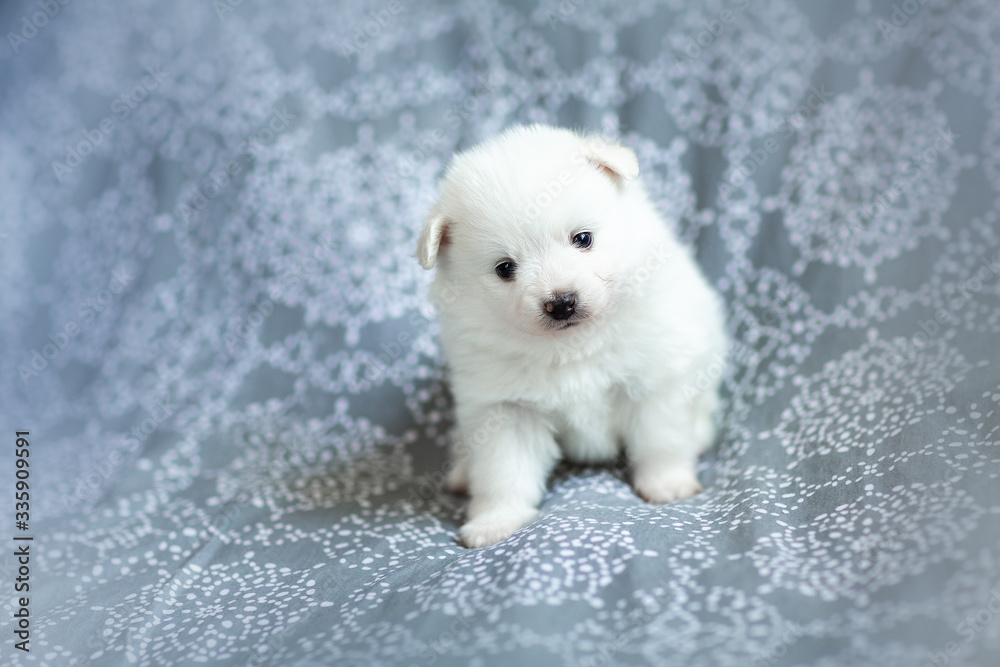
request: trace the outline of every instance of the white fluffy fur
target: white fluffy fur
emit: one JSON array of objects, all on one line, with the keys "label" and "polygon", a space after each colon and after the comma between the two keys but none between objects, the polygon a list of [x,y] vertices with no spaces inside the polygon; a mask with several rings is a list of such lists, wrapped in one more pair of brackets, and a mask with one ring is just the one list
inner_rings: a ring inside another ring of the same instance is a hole
[{"label": "white fluffy fur", "polygon": [[[695,472],[696,459],[714,438],[713,419],[721,370],[727,347],[721,303],[689,254],[657,212],[638,179],[638,164],[633,151],[615,143],[561,129],[521,125],[453,158],[440,188],[440,199],[426,222],[416,254],[424,268],[439,267],[430,292],[439,314],[443,347],[450,367],[460,435],[455,441],[449,483],[454,490],[468,489],[471,499],[460,539],[469,548],[499,542],[536,517],[548,474],[562,453],[575,461],[613,461],[622,442],[629,457],[635,490],[649,502],[666,503],[701,491]],[[576,313],[560,322],[546,314],[544,302],[567,290],[577,293]],[[494,268],[505,259],[517,263],[513,279],[501,280]],[[575,234],[592,232],[593,246],[585,250],[572,243]]]}]

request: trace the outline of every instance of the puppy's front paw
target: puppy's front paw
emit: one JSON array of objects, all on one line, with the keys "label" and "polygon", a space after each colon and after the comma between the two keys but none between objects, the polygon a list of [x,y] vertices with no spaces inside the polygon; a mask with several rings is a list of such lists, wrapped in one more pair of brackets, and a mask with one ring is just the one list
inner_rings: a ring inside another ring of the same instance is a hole
[{"label": "puppy's front paw", "polygon": [[463,525],[460,529],[460,538],[463,545],[470,548],[486,546],[500,542],[537,517],[539,510],[531,508],[520,510],[512,509],[495,510],[480,514]]},{"label": "puppy's front paw", "polygon": [[635,489],[640,496],[648,502],[662,504],[693,496],[703,490],[692,467],[684,466],[677,466],[653,472],[637,471],[634,482]]}]

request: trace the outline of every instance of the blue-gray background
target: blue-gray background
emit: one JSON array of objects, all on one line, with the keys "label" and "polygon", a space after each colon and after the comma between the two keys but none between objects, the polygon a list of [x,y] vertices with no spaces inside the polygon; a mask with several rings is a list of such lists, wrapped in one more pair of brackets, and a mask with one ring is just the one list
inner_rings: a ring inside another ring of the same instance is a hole
[{"label": "blue-gray background", "polygon": [[[176,2],[80,0],[68,3],[7,2],[0,15],[0,308],[3,540],[13,545],[13,431],[31,430],[32,652],[13,649],[13,591],[0,596],[0,661],[5,664],[560,665],[995,665],[1000,654],[1000,402],[998,340],[1000,329],[1000,18],[993,0],[621,2]],[[498,546],[470,552],[454,544],[465,501],[437,491],[453,417],[423,272],[410,255],[447,157],[513,123],[538,121],[615,133],[637,153],[645,182],[726,299],[735,349],[727,372],[720,439],[699,468],[706,493],[666,507],[648,506],[633,495],[622,470],[560,469],[536,522]],[[5,590],[14,576],[13,548],[1,549]]]}]

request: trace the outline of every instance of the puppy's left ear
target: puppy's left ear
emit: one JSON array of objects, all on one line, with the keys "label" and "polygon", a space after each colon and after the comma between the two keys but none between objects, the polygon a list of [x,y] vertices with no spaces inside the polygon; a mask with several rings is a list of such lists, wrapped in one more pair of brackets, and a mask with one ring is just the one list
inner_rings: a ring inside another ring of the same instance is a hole
[{"label": "puppy's left ear", "polygon": [[639,174],[639,166],[635,153],[629,148],[616,143],[610,143],[598,138],[587,144],[585,155],[586,159],[600,168],[618,185],[622,186],[625,182],[634,180]]},{"label": "puppy's left ear", "polygon": [[448,243],[448,226],[449,222],[441,212],[435,208],[429,215],[425,223],[418,242],[416,257],[424,269],[431,269],[435,265],[440,248]]}]

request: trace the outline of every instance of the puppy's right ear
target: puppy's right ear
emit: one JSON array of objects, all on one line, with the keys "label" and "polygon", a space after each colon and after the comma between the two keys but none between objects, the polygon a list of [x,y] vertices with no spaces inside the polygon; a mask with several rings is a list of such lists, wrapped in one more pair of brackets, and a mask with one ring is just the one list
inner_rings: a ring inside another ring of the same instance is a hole
[{"label": "puppy's right ear", "polygon": [[601,169],[620,186],[627,181],[631,181],[639,176],[639,166],[636,155],[632,149],[616,143],[609,143],[599,137],[588,144],[586,159]]},{"label": "puppy's right ear", "polygon": [[435,208],[430,214],[426,220],[418,242],[416,257],[423,269],[431,269],[435,265],[440,248],[448,243],[448,226],[449,222],[441,212]]}]

